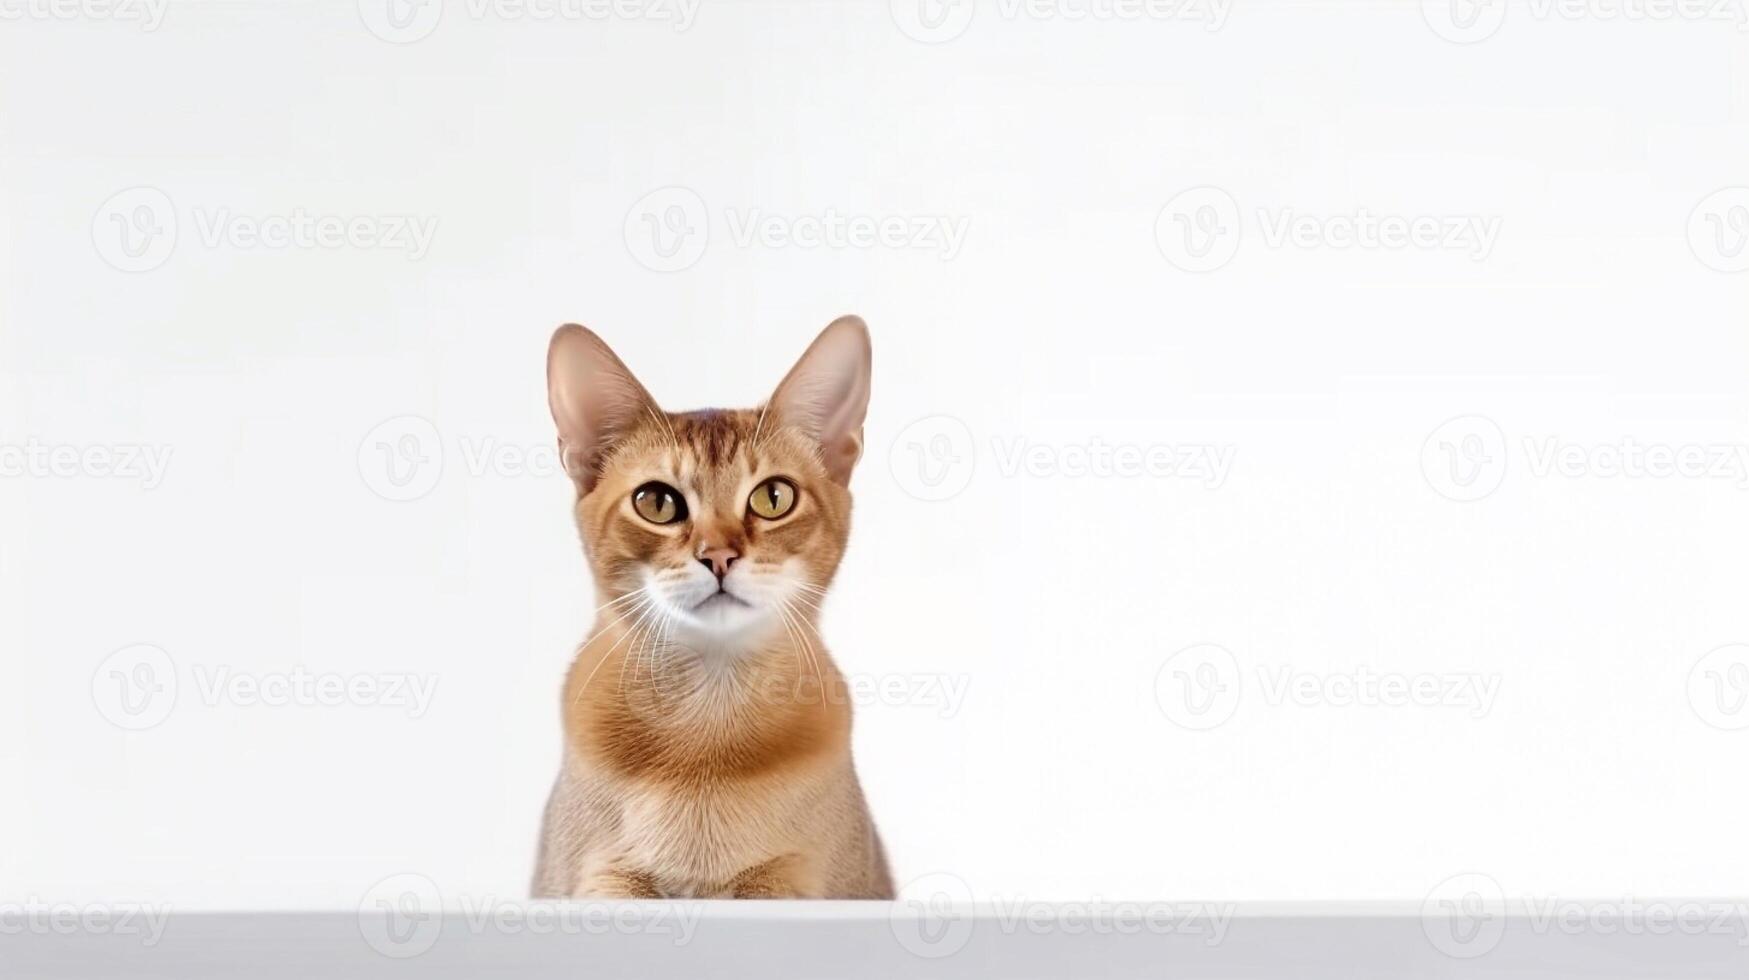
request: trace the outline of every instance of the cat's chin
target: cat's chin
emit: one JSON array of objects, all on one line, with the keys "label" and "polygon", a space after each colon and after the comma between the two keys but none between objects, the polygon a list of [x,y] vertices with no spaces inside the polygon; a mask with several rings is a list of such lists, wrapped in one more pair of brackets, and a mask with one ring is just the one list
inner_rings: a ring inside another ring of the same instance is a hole
[{"label": "cat's chin", "polygon": [[713,645],[730,645],[753,638],[770,628],[773,618],[769,613],[725,591],[711,595],[688,610],[683,621],[685,629],[693,639],[702,640]]}]

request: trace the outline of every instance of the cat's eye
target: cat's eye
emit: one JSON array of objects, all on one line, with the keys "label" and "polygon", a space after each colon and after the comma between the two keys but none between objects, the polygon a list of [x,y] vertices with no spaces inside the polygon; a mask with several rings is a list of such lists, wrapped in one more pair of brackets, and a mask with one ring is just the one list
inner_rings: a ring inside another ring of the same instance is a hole
[{"label": "cat's eye", "polygon": [[632,495],[633,506],[639,515],[652,523],[661,525],[674,523],[685,518],[687,514],[686,502],[680,492],[665,484],[658,482],[650,482],[639,487]]},{"label": "cat's eye", "polygon": [[753,512],[762,518],[774,520],[787,514],[794,507],[797,492],[795,487],[785,479],[773,478],[763,482],[756,487],[750,496],[749,505]]}]

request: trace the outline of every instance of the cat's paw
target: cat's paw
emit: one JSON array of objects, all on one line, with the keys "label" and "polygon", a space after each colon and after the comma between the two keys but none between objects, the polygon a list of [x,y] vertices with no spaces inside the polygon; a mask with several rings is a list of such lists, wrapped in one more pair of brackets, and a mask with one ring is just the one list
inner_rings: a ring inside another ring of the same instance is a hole
[{"label": "cat's paw", "polygon": [[799,855],[787,855],[760,864],[741,872],[730,882],[727,890],[731,897],[738,899],[800,899],[817,897],[805,871],[806,867]]},{"label": "cat's paw", "polygon": [[660,899],[664,897],[654,877],[647,873],[622,869],[607,869],[587,875],[578,885],[573,894],[573,898],[622,899]]}]

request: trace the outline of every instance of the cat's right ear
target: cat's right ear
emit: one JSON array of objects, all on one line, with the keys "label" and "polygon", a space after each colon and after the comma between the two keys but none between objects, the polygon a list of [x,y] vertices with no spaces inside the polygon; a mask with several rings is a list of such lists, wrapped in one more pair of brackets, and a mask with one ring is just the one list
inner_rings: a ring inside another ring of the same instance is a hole
[{"label": "cat's right ear", "polygon": [[558,432],[560,456],[580,495],[590,493],[598,479],[606,451],[648,413],[660,411],[648,393],[616,355],[594,332],[578,324],[566,324],[557,329],[548,348],[547,373],[549,404]]}]

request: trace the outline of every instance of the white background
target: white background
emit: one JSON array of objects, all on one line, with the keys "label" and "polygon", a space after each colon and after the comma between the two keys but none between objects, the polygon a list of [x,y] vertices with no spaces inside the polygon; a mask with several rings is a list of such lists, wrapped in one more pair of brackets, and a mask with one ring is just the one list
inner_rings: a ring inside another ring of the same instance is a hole
[{"label": "white background", "polygon": [[[557,686],[593,605],[561,475],[522,473],[551,462],[541,363],[551,328],[572,319],[597,328],[670,409],[756,403],[827,320],[856,311],[874,330],[876,379],[852,543],[822,628],[844,670],[889,688],[858,709],[857,762],[901,880],[944,872],[980,898],[1419,899],[1449,875],[1477,871],[1516,895],[1742,894],[1749,885],[1743,829],[1749,651],[1749,611],[1747,475],[1613,473],[1610,452],[1629,446],[1732,454],[1749,443],[1744,231],[1749,182],[1749,40],[1736,19],[1627,19],[1488,5],[1474,31],[1414,2],[1237,3],[1221,17],[1082,19],[951,3],[923,22],[909,3],[707,2],[683,30],[662,15],[542,19],[450,1],[441,19],[394,32],[373,1],[172,3],[158,27],[1,1],[0,29],[0,542],[0,900],[171,902],[176,908],[349,907],[387,874],[426,874],[449,897],[526,895],[540,810],[559,757]],[[1283,214],[1329,232],[1359,212],[1499,224],[1489,250],[1272,243]],[[375,702],[266,705],[204,688],[215,675],[266,683],[298,671],[353,680],[413,676],[437,686],[426,711]],[[366,242],[252,245],[245,226],[299,215],[437,222],[426,252]],[[1231,452],[1226,478],[1066,470],[1097,445]],[[965,228],[959,249],[796,242],[826,215]],[[1417,704],[1346,703],[1342,683],[1364,673],[1440,685]],[[159,482],[111,470],[90,448],[170,453]],[[1213,271],[1189,272],[1178,215],[1216,233]],[[1498,687],[1486,711],[1442,692],[1475,679]],[[691,231],[671,259],[653,249],[650,223]],[[134,258],[115,221],[160,233]],[[1282,671],[1330,694],[1276,697]],[[1567,469],[1540,466],[1549,445],[1578,454]],[[752,241],[737,234],[754,214],[776,229]],[[1043,447],[1032,468],[1011,466],[1015,446]]]}]

